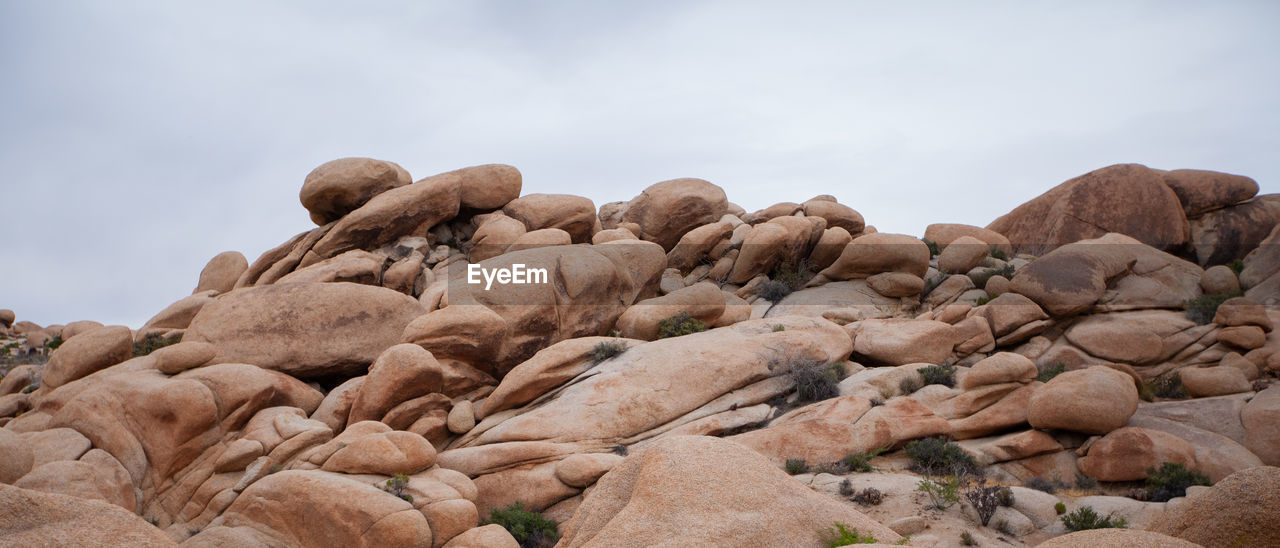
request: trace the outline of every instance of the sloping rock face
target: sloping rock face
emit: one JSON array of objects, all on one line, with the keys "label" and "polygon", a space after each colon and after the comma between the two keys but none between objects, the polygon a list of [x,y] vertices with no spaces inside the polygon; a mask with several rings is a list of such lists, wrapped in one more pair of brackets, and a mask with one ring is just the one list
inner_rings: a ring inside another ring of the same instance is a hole
[{"label": "sloping rock face", "polygon": [[1189,241],[1189,225],[1178,195],[1164,181],[1159,172],[1137,164],[1120,164],[1093,171],[1067,181],[992,222],[987,228],[1007,237],[1016,252],[1042,254],[1072,242],[1099,237],[1109,233],[1121,233],[1162,250],[1175,250]]},{"label": "sloping rock face", "polygon": [[0,483],[0,542],[14,546],[106,546],[110,545],[148,547],[168,547],[178,545],[162,532],[135,514],[112,504],[69,496],[27,490]]},{"label": "sloping rock face", "polygon": [[[701,436],[675,436],[657,442],[631,456],[599,481],[595,489],[587,496],[566,529],[559,546],[586,546],[663,545],[677,539],[684,545],[729,545],[748,538],[757,546],[815,545],[822,541],[822,533],[839,521],[888,545],[900,540],[901,536],[845,504],[838,503],[805,487],[748,449],[734,443]],[[772,519],[760,519],[743,508],[771,508]]]},{"label": "sloping rock face", "polygon": [[1211,488],[1188,498],[1184,503],[1173,508],[1150,525],[1149,530],[1175,537],[1204,546],[1229,546],[1233,545],[1274,546],[1280,543],[1280,531],[1275,526],[1280,515],[1280,468],[1265,466],[1252,468],[1233,474]]}]

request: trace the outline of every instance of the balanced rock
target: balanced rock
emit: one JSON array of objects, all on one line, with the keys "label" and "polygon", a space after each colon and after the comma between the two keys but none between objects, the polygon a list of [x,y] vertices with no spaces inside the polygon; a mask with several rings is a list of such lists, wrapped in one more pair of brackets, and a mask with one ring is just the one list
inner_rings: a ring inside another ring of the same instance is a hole
[{"label": "balanced rock", "polygon": [[196,294],[211,290],[221,293],[227,292],[234,288],[236,282],[248,268],[249,264],[244,255],[236,251],[226,251],[213,257],[201,271],[197,286],[192,293]]},{"label": "balanced rock", "polygon": [[577,196],[557,194],[529,194],[511,201],[504,206],[503,213],[507,216],[522,222],[528,231],[552,228],[560,229],[569,234],[573,243],[589,243],[592,235],[600,229],[599,222],[594,204],[590,199]]},{"label": "balanced rock", "polygon": [[923,278],[928,270],[930,257],[927,245],[918,239],[907,235],[882,233],[861,235],[850,242],[833,264],[820,272],[819,276],[831,280],[861,279],[884,272],[903,272]]},{"label": "balanced rock", "polygon": [[1176,436],[1160,431],[1134,427],[1123,427],[1109,433],[1089,446],[1087,454],[1078,460],[1078,466],[1083,473],[1098,480],[1110,482],[1143,480],[1148,477],[1147,468],[1158,468],[1165,462],[1181,464],[1190,469],[1196,469],[1195,449],[1191,444]]},{"label": "balanced rock", "polygon": [[1095,366],[1085,369],[1066,372],[1058,375],[1036,390],[1031,397],[1027,413],[1028,421],[1034,429],[1058,429],[1093,434],[1106,434],[1123,426],[1138,408],[1139,397],[1133,379],[1126,374],[1106,366]]},{"label": "balanced rock", "polygon": [[133,333],[125,326],[109,326],[87,332],[67,341],[54,352],[42,375],[42,385],[53,389],[97,371],[124,361],[132,357],[133,345]]},{"label": "balanced rock", "polygon": [[365,158],[344,158],[325,163],[314,169],[306,178],[300,193],[301,204],[311,213],[312,220],[318,225],[323,225],[338,219],[363,205],[375,196],[388,190],[410,184],[412,180],[408,172],[395,163]]},{"label": "balanced rock", "polygon": [[1158,171],[1164,183],[1171,188],[1181,204],[1188,218],[1199,216],[1207,212],[1222,208],[1248,200],[1258,194],[1259,186],[1253,179],[1243,176],[1204,170],[1178,169],[1167,171]]},{"label": "balanced rock", "polygon": [[854,353],[862,358],[879,365],[901,365],[913,363],[942,363],[950,354],[957,340],[954,327],[946,323],[929,320],[889,319],[869,319],[857,323],[854,329]]}]

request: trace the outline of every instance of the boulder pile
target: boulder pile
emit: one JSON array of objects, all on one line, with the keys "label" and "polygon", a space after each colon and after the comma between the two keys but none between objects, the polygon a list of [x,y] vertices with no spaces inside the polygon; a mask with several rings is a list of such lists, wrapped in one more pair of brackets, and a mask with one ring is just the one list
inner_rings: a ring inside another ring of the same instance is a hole
[{"label": "boulder pile", "polygon": [[[42,327],[0,309],[0,544],[68,543],[215,546],[405,545],[435,547],[677,545],[817,546],[839,536],[925,546],[979,542],[1122,545],[1273,544],[1277,505],[1252,486],[1276,484],[1280,462],[1280,307],[1280,197],[1262,194],[1248,177],[1198,170],[1163,171],[1132,164],[1106,167],[1067,181],[987,225],[931,224],[921,237],[877,232],[858,211],[826,195],[747,212],[709,181],[685,178],[655,183],[631,200],[599,205],[585,197],[525,193],[515,167],[483,164],[415,180],[397,163],[347,157],[323,164],[304,178],[299,199],[315,225],[251,261],[236,251],[219,253],[200,271],[194,288],[137,329],[85,320]],[[1127,523],[1133,532],[1071,533],[1084,509]],[[964,494],[938,500],[937,488],[954,477]],[[987,508],[983,489],[1006,491],[998,508]],[[1170,473],[1192,482],[1169,487]]]}]

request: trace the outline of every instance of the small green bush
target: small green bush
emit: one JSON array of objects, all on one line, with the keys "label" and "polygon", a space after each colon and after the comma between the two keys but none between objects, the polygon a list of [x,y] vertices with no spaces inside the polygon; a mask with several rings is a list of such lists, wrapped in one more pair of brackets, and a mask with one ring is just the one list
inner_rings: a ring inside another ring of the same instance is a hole
[{"label": "small green bush", "polygon": [[1009,259],[1007,252],[1002,249],[998,246],[993,244],[990,248],[990,256],[994,258],[999,260],[1006,261]]},{"label": "small green bush", "polygon": [[1193,299],[1184,302],[1184,309],[1187,318],[1201,325],[1211,323],[1219,306],[1228,299],[1239,296],[1242,294],[1238,291],[1222,293],[1202,295]]},{"label": "small green bush", "polygon": [[664,319],[659,322],[659,329],[658,338],[661,339],[691,334],[706,331],[708,327],[706,323],[691,316],[688,312],[682,312],[674,316]]},{"label": "small green bush", "polygon": [[925,385],[938,384],[954,388],[955,382],[956,367],[953,365],[931,365],[918,369],[923,378]]},{"label": "small green bush", "polygon": [[1245,266],[1242,260],[1236,259],[1226,265],[1238,276],[1244,270]]},{"label": "small green bush", "polygon": [[780,324],[778,325],[774,325],[772,328],[772,332],[780,332],[785,331],[785,326]]},{"label": "small green bush", "polygon": [[880,447],[867,452],[852,453],[843,458],[843,462],[852,472],[870,472],[874,469],[870,464],[871,460],[887,451],[889,447]]},{"label": "small green bush", "polygon": [[970,532],[965,531],[960,534],[960,541],[963,546],[978,546],[978,544]]},{"label": "small green bush", "polygon": [[1065,504],[1061,502],[1057,502],[1054,506],[1055,511],[1057,515],[1062,515],[1066,513],[1066,508]]},{"label": "small green bush", "polygon": [[1075,511],[1062,516],[1061,519],[1067,529],[1073,532],[1083,530],[1109,528],[1124,528],[1128,525],[1126,519],[1113,513],[1106,516],[1101,516],[1089,506],[1082,506]]},{"label": "small green bush", "polygon": [[937,243],[925,238],[921,238],[921,241],[925,243],[929,251],[931,257],[940,255],[941,251]]},{"label": "small green bush", "polygon": [[1037,476],[1027,479],[1024,483],[1025,487],[1052,494],[1060,487],[1066,487],[1060,483],[1056,483],[1042,477]]},{"label": "small green bush", "polygon": [[539,513],[526,510],[522,502],[517,501],[506,507],[493,510],[488,518],[479,525],[497,524],[506,529],[520,544],[521,548],[549,548],[554,545],[558,537],[558,529],[555,523],[545,518]]},{"label": "small green bush", "polygon": [[1042,382],[1047,382],[1062,373],[1066,372],[1066,365],[1062,362],[1057,362],[1039,370],[1036,380]]},{"label": "small green bush", "polygon": [[1152,467],[1147,468],[1148,477],[1146,481],[1148,500],[1156,502],[1165,502],[1173,498],[1185,496],[1187,488],[1194,485],[1212,485],[1209,479],[1205,474],[1187,469],[1182,463],[1163,462],[1159,469]]},{"label": "small green bush", "polygon": [[852,529],[845,524],[836,522],[832,528],[825,532],[823,540],[824,544],[827,548],[833,548],[843,546],[859,544],[874,544],[878,541],[872,536],[860,536],[856,528]]},{"label": "small green bush", "polygon": [[1091,490],[1097,488],[1098,480],[1085,474],[1077,472],[1075,476],[1075,484],[1078,489],[1087,490]]},{"label": "small green bush", "polygon": [[785,471],[790,475],[795,475],[809,472],[809,467],[805,460],[806,459],[788,459],[785,463]]},{"label": "small green bush", "polygon": [[56,335],[45,342],[44,347],[45,352],[52,352],[60,347],[64,342],[62,337],[60,334]]},{"label": "small green bush", "polygon": [[627,349],[627,345],[622,340],[616,340],[612,341],[603,341],[595,345],[592,349],[590,353],[591,360],[593,364],[598,364],[624,353]]},{"label": "small green bush", "polygon": [[926,478],[919,481],[917,490],[926,493],[930,499],[932,509],[945,510],[959,501],[959,490],[960,480],[959,476],[946,476],[945,479],[936,479]]},{"label": "small green bush", "polygon": [[409,483],[409,477],[405,474],[401,473],[397,473],[386,481],[384,485],[380,486],[381,490],[394,495],[408,502],[413,503],[413,496],[405,492]]},{"label": "small green bush", "polygon": [[923,388],[924,384],[921,376],[909,375],[901,380],[899,384],[899,388],[902,394],[905,395],[911,394]]},{"label": "small green bush", "polygon": [[844,364],[824,364],[815,360],[802,360],[791,365],[789,372],[789,376],[796,388],[797,400],[801,402],[810,402],[819,401],[839,396],[838,384],[843,374]]},{"label": "small green bush", "polygon": [[905,446],[905,453],[913,460],[913,467],[916,471],[930,475],[937,474],[948,474],[960,476],[976,472],[978,467],[972,456],[967,453],[959,446],[940,437],[912,441]]},{"label": "small green bush", "polygon": [[884,496],[882,492],[873,487],[869,487],[852,496],[850,500],[862,505],[879,505],[883,500]]},{"label": "small green bush", "polygon": [[1158,377],[1149,383],[1151,392],[1157,397],[1169,399],[1187,399],[1189,396],[1182,385],[1180,377],[1176,371]]},{"label": "small green bush", "polygon": [[149,333],[143,337],[143,339],[135,342],[133,346],[133,355],[136,357],[148,355],[158,349],[175,344],[181,341],[181,335],[175,335],[167,337],[161,335],[157,333]]},{"label": "small green bush", "polygon": [[992,297],[988,295],[989,296],[983,296],[976,299],[975,304],[979,306],[986,304],[991,301]]},{"label": "small green bush", "polygon": [[792,293],[794,290],[791,286],[784,282],[776,280],[767,280],[759,285],[757,289],[757,295],[761,298],[771,302],[776,303]]}]

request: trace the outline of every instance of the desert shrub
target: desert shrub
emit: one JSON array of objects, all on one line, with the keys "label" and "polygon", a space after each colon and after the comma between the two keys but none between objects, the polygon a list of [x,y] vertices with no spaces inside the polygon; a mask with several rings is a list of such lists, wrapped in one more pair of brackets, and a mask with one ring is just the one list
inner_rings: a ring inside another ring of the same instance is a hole
[{"label": "desert shrub", "polygon": [[1001,486],[997,492],[998,502],[1000,506],[1007,507],[1012,507],[1016,501],[1013,491],[1009,487]]},{"label": "desert shrub", "polygon": [[687,312],[682,312],[678,314],[660,321],[658,327],[659,327],[658,338],[661,339],[691,334],[706,331],[708,327],[706,323],[693,317]]},{"label": "desert shrub", "polygon": [[925,386],[921,376],[913,375],[909,375],[900,381],[899,388],[903,395],[907,395],[919,390]]},{"label": "desert shrub", "polygon": [[1180,377],[1175,371],[1156,378],[1150,382],[1150,390],[1155,396],[1168,399],[1187,399],[1189,396],[1182,385]]},{"label": "desert shrub", "polygon": [[400,473],[396,473],[393,477],[387,480],[384,485],[379,486],[381,490],[394,495],[412,504],[413,500],[412,494],[405,493],[409,483],[409,478],[406,474]]},{"label": "desert shrub", "polygon": [[925,243],[929,250],[931,257],[940,255],[941,251],[937,243],[925,238],[921,238],[921,241]]},{"label": "desert shrub", "polygon": [[1082,473],[1077,472],[1075,476],[1075,484],[1078,489],[1087,490],[1095,489],[1098,484],[1098,480]]},{"label": "desert shrub", "polygon": [[844,371],[844,365],[839,363],[833,364],[824,364],[818,361],[805,359],[791,364],[788,375],[796,388],[797,399],[802,402],[808,402],[819,401],[835,397],[839,395],[838,385]]},{"label": "desert shrub", "polygon": [[964,491],[965,497],[974,508],[978,515],[983,526],[987,526],[999,505],[1000,499],[999,493],[1002,488],[1001,486],[986,486],[983,482]]},{"label": "desert shrub", "polygon": [[1003,261],[1007,261],[1009,257],[1006,251],[1005,251],[994,244],[990,246],[990,256]]},{"label": "desert shrub", "polygon": [[133,346],[133,354],[135,357],[148,355],[158,349],[175,344],[181,341],[181,335],[175,335],[167,337],[161,335],[157,333],[149,333],[140,340],[135,342]]},{"label": "desert shrub", "polygon": [[772,281],[779,282],[789,289],[788,293],[801,288],[808,282],[811,276],[810,267],[807,258],[796,262],[777,263],[772,269],[768,277]]},{"label": "desert shrub", "polygon": [[1017,536],[1016,532],[1012,526],[1008,521],[1002,520],[997,522],[994,526],[995,529],[1003,534],[1010,536]]},{"label": "desert shrub", "polygon": [[60,334],[56,335],[45,342],[44,347],[45,352],[52,352],[58,348],[62,345],[64,341]]},{"label": "desert shrub", "polygon": [[776,280],[767,280],[759,285],[757,289],[757,295],[761,298],[771,302],[776,303],[792,293],[794,289],[784,282]]},{"label": "desert shrub", "polygon": [[988,295],[989,296],[983,296],[976,299],[975,304],[980,306],[986,304],[991,301],[992,297]]},{"label": "desert shrub", "polygon": [[1245,266],[1242,260],[1236,259],[1226,265],[1238,276],[1244,270]]},{"label": "desert shrub", "polygon": [[793,475],[801,474],[809,472],[809,467],[805,460],[806,459],[788,459],[785,463],[785,469],[788,474]]},{"label": "desert shrub", "polygon": [[1187,469],[1182,463],[1163,462],[1159,469],[1152,467],[1147,468],[1148,477],[1146,481],[1148,500],[1155,502],[1165,502],[1173,498],[1185,496],[1187,488],[1194,485],[1212,485],[1209,479],[1205,474]]},{"label": "desert shrub", "polygon": [[824,544],[827,548],[859,544],[874,544],[878,541],[872,536],[860,536],[856,528],[851,529],[845,524],[836,522],[832,528],[825,532],[823,540]]},{"label": "desert shrub", "polygon": [[1052,494],[1056,492],[1058,488],[1063,487],[1059,484],[1042,477],[1037,476],[1027,479],[1024,483],[1025,487]]},{"label": "desert shrub", "polygon": [[1089,506],[1083,506],[1060,518],[1068,530],[1073,532],[1083,530],[1109,528],[1123,528],[1127,526],[1127,520],[1112,513],[1105,516],[1101,516]]},{"label": "desert shrub", "polygon": [[960,534],[960,541],[963,546],[978,546],[978,544],[970,532],[965,531]]},{"label": "desert shrub", "polygon": [[953,474],[959,476],[976,472],[978,467],[972,456],[967,453],[959,446],[940,437],[912,441],[905,446],[905,453],[913,460],[913,467],[916,471],[927,474]]},{"label": "desert shrub", "polygon": [[850,480],[846,477],[839,485],[839,491],[840,495],[846,497],[850,497],[854,495],[855,491]]},{"label": "desert shrub", "polygon": [[953,365],[931,365],[918,369],[919,373],[922,375],[925,385],[938,384],[954,388],[955,382],[956,367]]},{"label": "desert shrub", "polygon": [[1011,264],[1007,264],[1002,267],[998,269],[994,269],[996,275],[999,275],[1011,281],[1016,273],[1016,268]]},{"label": "desert shrub", "polygon": [[925,493],[931,501],[930,507],[940,510],[945,510],[959,501],[959,490],[960,480],[959,476],[948,476],[940,479],[924,478],[918,483],[917,490]]},{"label": "desert shrub", "polygon": [[1062,362],[1056,362],[1053,364],[1045,367],[1039,370],[1036,380],[1042,382],[1047,382],[1062,373],[1066,372],[1066,365]]},{"label": "desert shrub", "polygon": [[1061,502],[1057,502],[1054,506],[1055,511],[1057,515],[1062,515],[1066,513],[1066,509],[1065,504]]},{"label": "desert shrub", "polygon": [[522,502],[517,501],[501,509],[496,509],[491,512],[489,517],[479,525],[497,524],[506,529],[520,544],[521,548],[549,548],[554,545],[558,535],[558,529],[555,523],[545,518],[538,513],[526,510]]},{"label": "desert shrub", "polygon": [[627,346],[622,340],[615,340],[613,341],[603,341],[595,345],[590,352],[590,357],[593,364],[597,364],[622,354],[627,350]]},{"label": "desert shrub", "polygon": [[870,464],[871,460],[887,451],[889,447],[881,447],[865,452],[852,453],[848,455],[843,459],[843,463],[853,472],[870,472],[874,469]]},{"label": "desert shrub", "polygon": [[628,456],[629,451],[626,445],[618,444],[613,446],[609,451],[613,453],[622,456]]},{"label": "desert shrub", "polygon": [[857,493],[852,496],[850,500],[862,505],[879,505],[883,500],[884,496],[881,491],[873,487],[868,487]]},{"label": "desert shrub", "polygon": [[1199,324],[1204,325],[1212,322],[1218,308],[1222,303],[1229,299],[1240,295],[1239,291],[1203,295],[1184,302],[1184,309],[1187,318]]},{"label": "desert shrub", "polygon": [[774,325],[772,328],[772,332],[781,332],[786,330],[784,329],[786,329],[784,325],[778,324],[780,325]]}]

